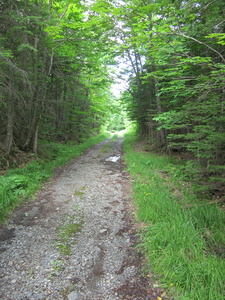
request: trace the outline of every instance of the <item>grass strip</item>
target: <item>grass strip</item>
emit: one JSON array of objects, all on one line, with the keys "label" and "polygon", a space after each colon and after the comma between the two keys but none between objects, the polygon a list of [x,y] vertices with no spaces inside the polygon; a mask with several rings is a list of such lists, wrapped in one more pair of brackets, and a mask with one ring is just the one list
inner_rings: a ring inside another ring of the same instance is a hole
[{"label": "grass strip", "polygon": [[3,222],[14,208],[33,195],[40,188],[41,184],[53,175],[54,169],[65,164],[72,159],[82,154],[82,153],[93,145],[98,143],[109,137],[109,134],[102,134],[98,136],[90,138],[81,144],[66,144],[42,141],[39,147],[40,155],[30,163],[21,168],[12,169],[7,171],[5,175],[1,175],[0,198],[0,221]]},{"label": "grass strip", "polygon": [[[207,230],[211,240],[216,239],[216,245],[225,246],[224,239],[224,213],[216,206],[197,204],[193,207],[187,208],[183,202],[189,202],[187,189],[184,189],[185,194],[181,202],[179,197],[174,194],[174,184],[168,176],[163,176],[167,167],[173,165],[173,159],[168,156],[164,156],[153,153],[145,153],[133,150],[134,135],[130,134],[125,136],[125,159],[129,172],[133,178],[133,194],[135,199],[137,219],[145,224],[140,231],[140,247],[147,259],[148,263],[148,268],[154,271],[159,278],[164,287],[168,289],[168,293],[177,299],[188,300],[224,300],[224,275],[225,265],[224,260],[208,247],[208,240],[206,237]],[[193,203],[193,193],[190,193],[191,201]],[[179,191],[182,195],[182,184]]]}]

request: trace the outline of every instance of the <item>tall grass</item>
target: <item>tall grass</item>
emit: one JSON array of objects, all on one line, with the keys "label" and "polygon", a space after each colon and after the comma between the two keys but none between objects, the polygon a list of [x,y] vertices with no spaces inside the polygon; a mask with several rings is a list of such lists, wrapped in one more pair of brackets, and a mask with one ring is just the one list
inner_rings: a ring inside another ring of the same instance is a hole
[{"label": "tall grass", "polygon": [[196,205],[188,207],[186,204],[194,202],[194,195],[190,188],[190,194],[188,195],[186,186],[179,185],[179,193],[180,197],[176,196],[177,184],[173,183],[169,176],[165,176],[165,170],[172,164],[176,166],[171,157],[159,155],[152,153],[145,153],[133,150],[132,145],[134,138],[131,134],[125,137],[125,159],[130,173],[133,178],[133,192],[135,200],[137,216],[138,220],[145,224],[140,232],[140,248],[146,256],[148,261],[149,269],[153,269],[155,273],[160,277],[161,282],[176,299],[189,300],[224,300],[224,286],[225,264],[216,249],[219,247],[225,248],[224,231],[224,214],[217,206],[209,205],[201,205],[196,201]]},{"label": "tall grass", "polygon": [[37,191],[42,183],[52,176],[55,168],[66,164],[67,162],[83,153],[87,149],[93,145],[98,143],[107,138],[110,134],[102,134],[97,137],[93,137],[78,145],[70,144],[65,144],[49,142],[42,142],[39,146],[40,152],[40,156],[22,168],[12,169],[8,171],[5,175],[1,175],[0,198],[0,221],[4,221],[10,212],[11,211],[22,202],[33,195],[35,191]]}]

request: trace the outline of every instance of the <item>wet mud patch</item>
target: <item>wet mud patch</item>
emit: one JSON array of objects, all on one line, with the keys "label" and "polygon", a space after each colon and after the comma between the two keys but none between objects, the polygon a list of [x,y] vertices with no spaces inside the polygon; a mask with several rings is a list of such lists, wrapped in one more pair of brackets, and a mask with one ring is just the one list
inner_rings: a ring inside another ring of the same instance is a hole
[{"label": "wet mud patch", "polygon": [[137,280],[134,282],[130,281],[126,281],[125,284],[121,285],[119,288],[115,289],[116,294],[118,295],[118,299],[125,300],[157,300],[161,299],[164,300],[169,299],[166,294],[166,293],[163,289],[156,287],[155,288],[150,286],[148,280],[141,276],[139,276]]},{"label": "wet mud patch", "polygon": [[117,236],[123,236],[125,232],[126,233],[129,232],[130,234],[131,229],[130,231],[130,226],[127,226],[120,228],[116,233]]},{"label": "wet mud patch", "polygon": [[13,223],[16,225],[30,226],[34,226],[42,223],[41,220],[44,219],[54,213],[57,213],[60,209],[61,205],[52,201],[47,202],[42,200],[43,201],[36,202],[33,205],[31,204],[27,206],[23,206],[14,213],[13,219]]},{"label": "wet mud patch", "polygon": [[[10,229],[3,225],[0,228],[0,242],[2,242],[6,240],[11,239],[15,237],[15,228],[12,228]],[[1,253],[1,248],[0,251]]]}]

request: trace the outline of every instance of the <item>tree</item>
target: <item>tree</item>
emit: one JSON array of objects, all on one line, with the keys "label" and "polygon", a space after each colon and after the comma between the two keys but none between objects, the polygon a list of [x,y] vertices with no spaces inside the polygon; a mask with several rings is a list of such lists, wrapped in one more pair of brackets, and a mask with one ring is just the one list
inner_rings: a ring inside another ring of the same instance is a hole
[{"label": "tree", "polygon": [[192,152],[199,161],[204,173],[220,175],[224,172],[221,167],[224,163],[224,105],[224,28],[225,23],[222,16],[225,9],[224,1],[175,1],[169,0],[147,1],[131,0],[121,4],[117,18],[120,23],[120,34],[122,42],[119,46],[121,51],[131,62],[132,69],[129,92],[131,96],[127,98],[127,93],[124,93],[125,102],[128,102],[128,108],[131,119],[137,121],[141,133],[149,136],[153,144],[172,150],[184,150]]},{"label": "tree", "polygon": [[[1,3],[1,37],[0,44],[2,63],[1,62],[3,83],[1,87],[1,104],[3,108],[2,121],[2,138],[5,138],[7,154],[11,152],[13,145],[24,151],[37,151],[38,137],[65,141],[73,139],[79,141],[100,129],[105,114],[103,110],[107,107],[107,89],[109,90],[110,80],[107,80],[108,74],[105,57],[109,60],[105,44],[106,38],[103,33],[107,27],[107,23],[98,29],[96,21],[91,18],[86,19],[84,13],[85,7],[78,1],[36,1],[10,1]],[[96,101],[97,94],[101,102]]]}]

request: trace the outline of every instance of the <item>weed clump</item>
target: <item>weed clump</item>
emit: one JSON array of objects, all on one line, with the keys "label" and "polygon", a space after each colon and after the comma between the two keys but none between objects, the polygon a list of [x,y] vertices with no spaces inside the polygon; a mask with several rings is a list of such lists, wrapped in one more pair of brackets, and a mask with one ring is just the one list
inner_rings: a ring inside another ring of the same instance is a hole
[{"label": "weed clump", "polygon": [[68,255],[66,256],[71,255],[71,245],[76,243],[76,238],[77,236],[81,231],[84,223],[83,218],[80,214],[76,216],[72,215],[73,216],[68,216],[68,217],[65,223],[57,229],[57,234],[56,245],[59,250],[61,254]]}]

